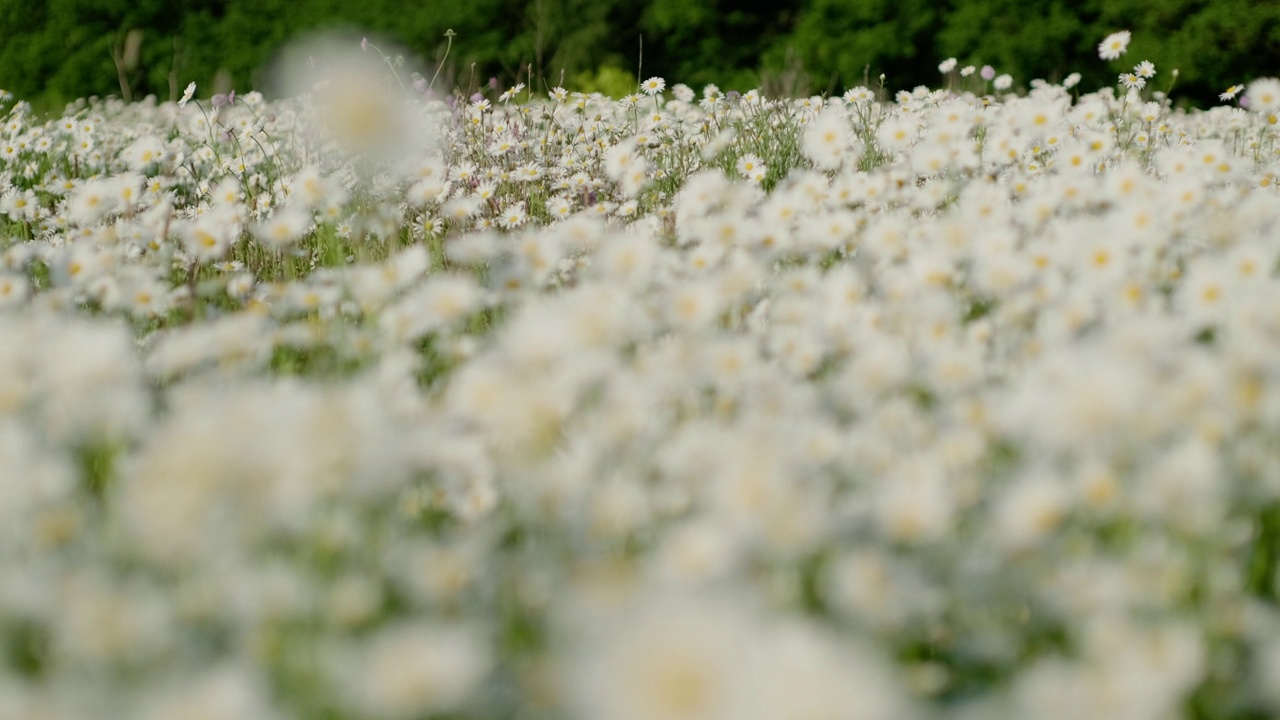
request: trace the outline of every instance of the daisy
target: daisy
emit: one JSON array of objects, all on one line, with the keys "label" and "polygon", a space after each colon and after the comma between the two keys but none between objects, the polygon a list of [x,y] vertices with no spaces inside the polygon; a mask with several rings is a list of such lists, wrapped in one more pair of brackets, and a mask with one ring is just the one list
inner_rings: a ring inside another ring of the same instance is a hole
[{"label": "daisy", "polygon": [[1126,30],[1110,34],[1099,44],[1098,49],[1100,58],[1104,60],[1113,60],[1119,58],[1126,50],[1131,38],[1131,33]]},{"label": "daisy", "polygon": [[31,288],[26,276],[12,273],[0,274],[0,308],[15,306],[25,300]]},{"label": "daisy", "polygon": [[254,234],[264,243],[270,247],[280,249],[297,241],[308,229],[311,223],[311,219],[307,213],[298,208],[287,208],[277,212],[269,219],[257,225],[254,229]]},{"label": "daisy", "polygon": [[518,83],[517,85],[505,91],[499,98],[500,102],[507,102],[516,96],[524,87],[524,83]]},{"label": "daisy", "polygon": [[872,93],[867,87],[859,86],[845,92],[841,99],[847,104],[857,104],[869,101],[874,97]]},{"label": "daisy", "polygon": [[498,225],[504,229],[512,229],[523,225],[527,219],[524,201],[519,201],[508,208],[498,217]]},{"label": "daisy", "polygon": [[642,83],[641,88],[645,94],[652,96],[662,92],[665,88],[665,79],[658,77],[652,77]]},{"label": "daisy", "polygon": [[364,647],[341,659],[348,664],[339,675],[350,686],[346,696],[363,713],[380,717],[408,717],[446,712],[460,707],[479,685],[488,671],[490,659],[482,634],[462,625],[434,625],[419,621],[404,621],[398,625],[389,626],[371,637]]},{"label": "daisy", "polygon": [[569,217],[573,211],[573,200],[563,195],[557,195],[547,200],[547,210],[549,215],[554,219],[563,219]]},{"label": "daisy", "polygon": [[1119,75],[1119,82],[1128,89],[1141,89],[1145,86],[1146,82],[1144,78],[1135,73],[1123,73]]},{"label": "daisy", "polygon": [[887,120],[877,129],[876,137],[881,147],[886,153],[893,154],[907,149],[911,144],[916,134],[917,126],[913,119],[909,117],[895,115]]},{"label": "daisy", "polygon": [[1254,112],[1261,113],[1268,113],[1275,110],[1280,109],[1280,80],[1273,78],[1264,78],[1253,81],[1248,87],[1246,95],[1249,101],[1249,109]]},{"label": "daisy", "polygon": [[93,179],[79,186],[69,201],[67,209],[72,220],[85,227],[93,225],[101,218],[117,209],[119,202],[118,182],[113,179]]},{"label": "daisy", "polygon": [[226,216],[221,213],[211,213],[203,216],[195,222],[180,228],[179,233],[183,238],[188,253],[202,261],[210,261],[218,259],[228,250],[231,240],[231,233],[227,231],[229,227]]},{"label": "daisy", "polygon": [[829,170],[837,169],[843,160],[850,142],[847,121],[839,113],[827,112],[819,115],[806,129],[803,137],[802,148],[805,153],[818,167]]},{"label": "daisy", "polygon": [[744,178],[751,179],[758,182],[757,177],[763,178],[763,174],[767,168],[761,159],[753,154],[749,153],[743,155],[738,161],[736,165],[736,169]]},{"label": "daisy", "polygon": [[754,652],[753,617],[735,606],[675,596],[645,601],[631,616],[621,616],[591,635],[575,655],[569,697],[581,716],[606,720],[710,720],[749,716],[752,691],[761,680],[759,659],[766,655]]}]

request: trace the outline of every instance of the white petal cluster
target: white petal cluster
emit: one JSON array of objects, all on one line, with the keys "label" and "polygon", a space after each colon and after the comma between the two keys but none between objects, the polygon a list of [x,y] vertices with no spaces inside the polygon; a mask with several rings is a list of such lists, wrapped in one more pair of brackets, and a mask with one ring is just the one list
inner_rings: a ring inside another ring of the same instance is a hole
[{"label": "white petal cluster", "polygon": [[[948,88],[782,100],[651,80],[622,100],[556,88],[543,100],[521,87],[448,98],[368,41],[348,67],[335,55],[298,74],[300,98],[269,102],[257,92],[203,99],[189,86],[180,103],[80,101],[55,121],[0,100],[0,263],[0,717],[281,718],[563,717],[601,720],[993,717],[1136,718],[1266,716],[1280,711],[1280,453],[1280,200],[1280,82],[1266,77],[1232,89],[1241,105],[1189,112],[1142,84],[1156,69],[1142,61],[1122,87],[1092,91],[1034,80],[1022,95],[1009,75],[942,63]],[[1103,59],[1125,52],[1127,31],[1102,42]]]}]

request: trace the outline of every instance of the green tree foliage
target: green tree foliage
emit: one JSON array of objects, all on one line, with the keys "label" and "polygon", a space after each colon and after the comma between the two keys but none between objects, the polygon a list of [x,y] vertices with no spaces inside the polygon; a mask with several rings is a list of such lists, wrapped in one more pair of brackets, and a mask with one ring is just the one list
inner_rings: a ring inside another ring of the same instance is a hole
[{"label": "green tree foliage", "polygon": [[1178,68],[1177,95],[1212,104],[1217,94],[1230,85],[1259,77],[1280,75],[1280,3],[1273,0],[1164,0],[1158,3],[1147,0],[1089,0],[1088,8],[1098,17],[1095,27],[1132,27],[1134,38],[1125,60],[1149,59],[1165,72]]},{"label": "green tree foliage", "polygon": [[547,88],[559,84],[561,73],[567,74],[602,65],[625,67],[630,56],[618,51],[621,44],[614,34],[618,27],[634,23],[636,14],[631,4],[613,4],[596,0],[530,0],[524,9],[523,22],[515,34],[515,42],[509,44],[503,57],[504,71],[510,75],[528,74],[530,65],[539,85],[544,81]]},{"label": "green tree foliage", "polygon": [[695,86],[711,83],[719,84],[723,88],[750,89],[760,83],[761,55],[765,49],[783,40],[791,29],[802,4],[801,0],[779,0],[772,2],[745,0],[650,0],[639,22],[645,45],[644,76],[660,75]]},{"label": "green tree foliage", "polygon": [[[263,70],[286,39],[309,30],[343,25],[396,41],[433,71],[443,57],[446,29],[456,32],[440,85],[473,93],[495,76],[503,86],[531,79],[534,92],[578,78],[613,78],[656,75],[697,87],[713,81],[726,90],[763,86],[767,89],[834,93],[885,74],[890,90],[938,84],[937,64],[947,56],[1012,74],[1021,86],[1036,78],[1056,80],[1081,71],[1086,89],[1114,83],[1117,74],[1146,58],[1160,71],[1155,87],[1165,88],[1179,69],[1176,96],[1207,105],[1227,86],[1280,71],[1280,0],[711,0],[360,0],[8,0],[0,0],[0,87],[51,110],[76,97],[124,93],[166,99],[194,79],[203,93],[263,86]],[[1097,59],[1096,45],[1107,33],[1129,28],[1134,40],[1125,58],[1109,63]]]},{"label": "green tree foliage", "polygon": [[142,42],[128,62],[124,72],[127,81],[146,92],[167,86],[168,65],[158,62],[163,53],[156,41],[175,35],[180,19],[196,4],[191,0],[51,0],[44,3],[29,3],[6,0],[0,9],[0,36],[5,38],[0,55],[0,79],[11,92],[27,96],[42,95],[46,98],[65,101],[86,94],[120,93],[119,72],[112,56],[113,49],[123,54],[128,29],[139,29]]},{"label": "green tree foliage", "polygon": [[936,66],[938,62],[933,39],[940,26],[944,5],[934,0],[807,0],[801,10],[793,32],[785,41],[786,46],[793,48],[800,59],[826,91],[834,92],[870,81],[885,73],[893,87],[908,87],[935,82],[937,78]]},{"label": "green tree foliage", "polygon": [[[1058,82],[1071,73],[1098,66],[1096,47],[1102,36],[1094,37],[1094,31],[1074,8],[1078,7],[1076,0],[987,0],[983,2],[960,2],[947,14],[937,35],[937,54],[940,58],[957,57],[963,64],[989,65],[1001,72],[1015,73],[1023,83],[1035,77]],[[1098,77],[1094,81],[1114,81]]]},{"label": "green tree foliage", "polygon": [[[1024,83],[1034,77],[1058,81],[1073,71],[1084,75],[1084,88],[1114,83],[1117,75],[1143,59],[1152,61],[1160,74],[1155,87],[1166,88],[1172,81],[1172,69],[1179,69],[1176,96],[1208,105],[1229,85],[1276,73],[1280,56],[1280,3],[1249,0],[1030,0],[956,0],[937,36],[938,57],[956,56],[963,61],[992,65],[1003,72],[1012,72]],[[1121,59],[1108,63],[1098,59],[1096,45],[1107,33],[1128,28],[1134,36],[1128,51]]]},{"label": "green tree foliage", "polygon": [[112,47],[123,44],[130,30],[142,31],[136,67],[125,74],[134,97],[154,94],[166,100],[173,90],[168,76],[174,72],[179,93],[188,81],[196,81],[205,93],[262,86],[265,70],[280,47],[290,38],[318,28],[354,28],[391,38],[428,62],[438,60],[445,46],[444,32],[451,28],[458,34],[450,64],[464,85],[467,79],[460,69],[476,64],[483,79],[505,67],[521,68],[521,45],[511,39],[523,33],[522,3],[515,0],[435,0],[408,4],[400,0],[363,0],[359,4],[340,0],[50,0],[46,3],[28,3],[23,0],[0,0],[0,72],[0,87],[22,97],[43,100],[40,104],[50,109],[80,96],[122,94]]}]

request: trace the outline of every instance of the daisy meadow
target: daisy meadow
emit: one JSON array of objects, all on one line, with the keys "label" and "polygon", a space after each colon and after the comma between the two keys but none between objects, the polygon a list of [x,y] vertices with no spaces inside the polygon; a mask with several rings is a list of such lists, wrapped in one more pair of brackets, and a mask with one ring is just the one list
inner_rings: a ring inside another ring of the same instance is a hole
[{"label": "daisy meadow", "polygon": [[[290,92],[200,96],[191,84],[176,103],[87,98],[46,119],[22,103],[0,103],[0,717],[737,720],[994,718],[1257,718],[1280,714],[1280,247],[1279,79],[1243,77],[1214,109],[1193,110],[1154,88],[1156,65],[1144,60],[1103,88],[1088,88],[1089,58],[1059,82],[938,58],[948,88],[857,87],[796,99],[648,79],[614,97],[517,78],[451,94],[375,38],[349,37],[282,51],[276,73]],[[1131,42],[1127,30],[1105,38],[1098,56],[1116,60]]]}]

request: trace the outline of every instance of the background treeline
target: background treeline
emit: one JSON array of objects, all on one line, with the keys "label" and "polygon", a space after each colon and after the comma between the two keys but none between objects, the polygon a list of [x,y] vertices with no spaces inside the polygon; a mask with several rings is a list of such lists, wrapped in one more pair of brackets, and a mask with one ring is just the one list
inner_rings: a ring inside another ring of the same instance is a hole
[{"label": "background treeline", "polygon": [[[1081,71],[1086,89],[1114,83],[1117,73],[1146,58],[1157,65],[1156,89],[1167,89],[1174,67],[1180,70],[1174,97],[1193,104],[1211,104],[1228,85],[1280,72],[1280,0],[647,0],[144,0],[0,0],[0,87],[49,110],[77,97],[110,94],[169,99],[194,79],[204,95],[216,90],[261,88],[264,67],[284,41],[308,30],[339,25],[365,30],[399,42],[433,72],[444,53],[448,28],[456,32],[438,86],[472,91],[496,76],[503,87],[532,76],[535,91],[556,85],[620,94],[633,90],[638,72],[700,87],[714,81],[724,90],[761,87],[771,94],[837,93],[885,73],[890,90],[941,82],[936,65],[947,57],[1013,74],[1020,87],[1034,78],[1056,80]],[[1095,45],[1109,32],[1128,28],[1134,35],[1128,54],[1110,64],[1098,59]]]}]

